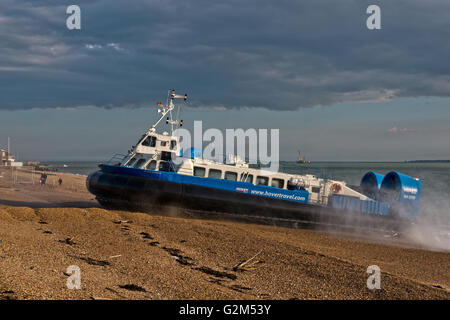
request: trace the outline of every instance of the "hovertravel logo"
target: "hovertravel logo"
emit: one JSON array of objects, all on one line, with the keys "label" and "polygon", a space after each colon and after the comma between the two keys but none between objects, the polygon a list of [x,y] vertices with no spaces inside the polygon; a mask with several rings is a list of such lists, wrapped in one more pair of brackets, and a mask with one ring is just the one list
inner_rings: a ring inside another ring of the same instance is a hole
[{"label": "hovertravel logo", "polygon": [[289,194],[278,193],[270,192],[266,190],[265,191],[255,190],[251,190],[251,194],[259,195],[260,196],[264,196],[268,197],[285,199],[290,200],[300,201],[304,201],[307,199],[303,196],[300,196]]},{"label": "hovertravel logo", "polygon": [[[216,128],[209,128],[203,132],[203,126],[202,121],[194,121],[193,137],[188,129],[178,128],[172,134],[179,138],[180,149],[185,152],[189,150],[201,150],[201,154],[195,156],[220,163],[233,164],[246,163],[257,165],[263,165],[265,170],[269,173],[273,173],[278,172],[279,166],[279,129],[257,129],[251,128],[246,130],[242,129],[225,129],[225,137],[222,131]],[[182,157],[177,157],[172,160],[177,165],[182,163]]]}]

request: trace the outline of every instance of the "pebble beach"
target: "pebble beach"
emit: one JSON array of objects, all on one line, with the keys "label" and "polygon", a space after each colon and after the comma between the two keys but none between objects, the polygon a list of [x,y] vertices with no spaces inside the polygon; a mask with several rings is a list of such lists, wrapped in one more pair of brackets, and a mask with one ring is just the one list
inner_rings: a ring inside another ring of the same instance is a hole
[{"label": "pebble beach", "polygon": [[[148,213],[107,210],[101,208],[85,187],[85,177],[54,172],[48,174],[47,184],[42,186],[37,183],[38,178],[30,172],[22,171],[15,177],[4,169],[0,175],[0,299],[263,299],[450,299],[450,252],[433,250],[412,244],[402,237],[385,238],[326,230],[311,230],[224,219],[201,218],[176,208],[160,208]],[[367,287],[367,267],[377,265],[381,271],[381,288],[372,290]],[[70,266],[78,266],[81,276],[80,289],[69,289],[66,282],[71,275]],[[63,184],[56,183],[60,177]]]}]

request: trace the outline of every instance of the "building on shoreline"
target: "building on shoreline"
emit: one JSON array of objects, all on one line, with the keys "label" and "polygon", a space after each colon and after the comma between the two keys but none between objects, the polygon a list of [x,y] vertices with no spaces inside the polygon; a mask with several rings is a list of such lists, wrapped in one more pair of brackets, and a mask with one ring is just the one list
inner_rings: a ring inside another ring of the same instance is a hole
[{"label": "building on shoreline", "polygon": [[15,161],[15,160],[14,156],[9,153],[5,150],[4,149],[0,149],[0,166],[20,166],[24,165],[20,162]]}]

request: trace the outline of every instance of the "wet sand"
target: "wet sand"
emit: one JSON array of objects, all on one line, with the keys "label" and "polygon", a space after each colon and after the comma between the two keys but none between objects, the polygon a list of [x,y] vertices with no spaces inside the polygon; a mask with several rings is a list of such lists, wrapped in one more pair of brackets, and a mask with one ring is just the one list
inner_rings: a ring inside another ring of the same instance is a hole
[{"label": "wet sand", "polygon": [[[32,185],[29,173],[21,173],[23,178],[14,183],[9,174],[0,172],[0,282],[0,298],[7,299],[450,299],[450,253],[424,250],[419,248],[403,248],[404,239],[367,236],[320,230],[306,230],[227,220],[187,218],[188,213],[172,208],[157,210],[151,214],[107,210],[101,209],[86,189],[84,177],[66,174],[49,175],[48,186]],[[366,271],[371,264],[381,268],[381,290],[369,290],[366,285],[368,275]],[[81,271],[81,289],[68,289],[66,283],[68,276],[67,267],[77,265]],[[241,262],[255,256],[249,269],[233,268]],[[61,175],[63,182],[60,187],[54,184]]]}]

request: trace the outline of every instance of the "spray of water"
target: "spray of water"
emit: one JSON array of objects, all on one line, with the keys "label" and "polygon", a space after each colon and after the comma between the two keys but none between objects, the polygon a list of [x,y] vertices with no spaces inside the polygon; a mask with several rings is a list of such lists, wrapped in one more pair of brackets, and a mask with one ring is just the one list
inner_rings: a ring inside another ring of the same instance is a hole
[{"label": "spray of water", "polygon": [[[407,172],[412,176],[420,178],[423,182],[421,200],[421,207],[419,217],[412,223],[403,223],[400,232],[393,231],[384,233],[382,232],[373,232],[367,231],[375,227],[368,224],[359,224],[353,219],[350,213],[345,221],[344,225],[351,225],[355,226],[351,232],[355,235],[359,235],[374,241],[380,241],[410,248],[418,248],[428,250],[446,252],[450,252],[450,190],[448,189],[450,185],[450,174],[446,174],[441,170],[434,171],[430,170],[422,171]],[[385,230],[389,231],[389,226],[386,226]]]},{"label": "spray of water", "polygon": [[[431,172],[418,172],[424,182],[421,203],[421,207],[420,214],[416,222],[405,231],[404,236],[409,240],[429,250],[434,250],[439,251],[450,252],[450,197],[448,180],[450,180],[450,173],[447,178],[441,176],[438,178]],[[442,175],[441,171],[439,174]]]}]

